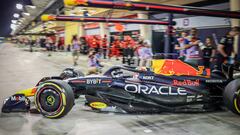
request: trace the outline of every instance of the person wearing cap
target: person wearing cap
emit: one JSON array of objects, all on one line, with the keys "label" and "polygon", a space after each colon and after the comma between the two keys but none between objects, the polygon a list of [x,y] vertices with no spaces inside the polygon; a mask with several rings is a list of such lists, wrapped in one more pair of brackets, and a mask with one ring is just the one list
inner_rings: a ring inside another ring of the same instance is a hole
[{"label": "person wearing cap", "polygon": [[217,55],[217,60],[216,65],[217,69],[221,70],[221,67],[222,63],[226,63],[228,59],[229,58],[230,58],[233,53],[234,57],[236,54],[235,50],[234,49],[234,37],[239,34],[239,27],[233,27],[225,36],[221,38],[220,42],[217,47],[218,52]]}]

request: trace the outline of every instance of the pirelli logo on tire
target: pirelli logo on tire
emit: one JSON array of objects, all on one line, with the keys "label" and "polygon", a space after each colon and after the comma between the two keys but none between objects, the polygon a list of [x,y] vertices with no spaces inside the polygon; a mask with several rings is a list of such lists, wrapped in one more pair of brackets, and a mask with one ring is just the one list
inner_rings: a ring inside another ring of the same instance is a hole
[{"label": "pirelli logo on tire", "polygon": [[108,107],[106,106],[108,105],[102,102],[93,102],[91,103],[90,104],[90,105],[92,108],[101,109]]}]

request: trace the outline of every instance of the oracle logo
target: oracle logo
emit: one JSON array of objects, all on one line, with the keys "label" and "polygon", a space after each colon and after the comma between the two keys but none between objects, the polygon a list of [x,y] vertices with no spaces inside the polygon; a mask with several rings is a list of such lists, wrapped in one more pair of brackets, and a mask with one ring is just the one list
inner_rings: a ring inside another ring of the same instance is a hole
[{"label": "oracle logo", "polygon": [[128,84],[126,85],[125,85],[124,89],[128,92],[133,93],[146,94],[150,94],[165,95],[169,95],[173,96],[180,95],[182,96],[187,95],[186,89],[180,87],[175,89],[174,91],[173,88],[169,86],[162,86],[158,87],[154,86],[149,87],[145,85]]}]

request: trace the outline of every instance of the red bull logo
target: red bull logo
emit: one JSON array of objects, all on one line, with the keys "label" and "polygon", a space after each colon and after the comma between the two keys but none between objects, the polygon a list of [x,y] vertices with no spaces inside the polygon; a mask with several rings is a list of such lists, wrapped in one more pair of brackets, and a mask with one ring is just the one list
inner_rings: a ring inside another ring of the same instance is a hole
[{"label": "red bull logo", "polygon": [[203,66],[198,66],[198,69],[193,67],[190,65],[181,61],[182,60],[170,60],[166,59],[168,60],[152,60],[152,68],[154,72],[154,73],[163,75],[168,76],[177,75],[175,76],[180,76],[184,75],[189,76],[197,76],[206,77],[210,77],[210,69],[205,69],[205,67]]},{"label": "red bull logo", "polygon": [[173,80],[173,84],[171,85],[176,86],[199,86],[200,84],[200,80],[199,79],[195,80],[186,80],[188,79],[184,80],[180,81],[182,80]]}]

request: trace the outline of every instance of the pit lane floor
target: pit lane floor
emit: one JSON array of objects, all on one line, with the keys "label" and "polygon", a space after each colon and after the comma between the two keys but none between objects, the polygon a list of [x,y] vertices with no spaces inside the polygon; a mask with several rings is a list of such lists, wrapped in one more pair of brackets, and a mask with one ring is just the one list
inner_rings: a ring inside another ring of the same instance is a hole
[{"label": "pit lane floor", "polygon": [[[238,135],[240,132],[240,117],[235,115],[230,112],[203,113],[197,114],[169,114],[137,115],[106,113],[96,113],[83,106],[83,98],[76,100],[76,104],[68,115],[60,119],[47,119],[38,114],[20,113],[0,114],[0,135],[78,135],[154,135]],[[47,57],[47,53],[37,52],[30,53],[21,48],[17,48],[16,45],[6,43],[4,44],[0,44],[0,97],[0,106],[2,106],[2,100],[11,95],[18,90],[34,86],[38,80],[45,76],[58,75],[65,67],[72,66],[71,54],[65,53],[53,53],[51,57]],[[81,68],[85,73],[87,68],[86,64],[87,56],[81,56],[79,62]],[[109,66],[118,64],[119,62],[112,60],[106,64],[105,69]]]}]

